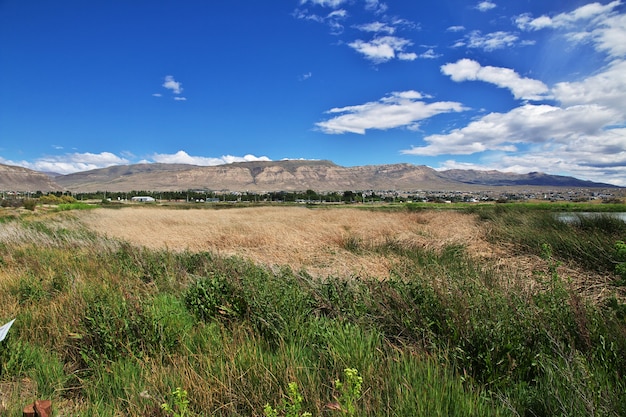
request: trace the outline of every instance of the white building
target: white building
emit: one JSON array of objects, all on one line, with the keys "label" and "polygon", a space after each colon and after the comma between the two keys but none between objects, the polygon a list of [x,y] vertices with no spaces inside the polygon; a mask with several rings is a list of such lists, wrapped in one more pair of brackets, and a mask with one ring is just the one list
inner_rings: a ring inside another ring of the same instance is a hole
[{"label": "white building", "polygon": [[147,196],[135,196],[131,198],[131,201],[136,202],[155,202],[155,200],[153,197]]}]

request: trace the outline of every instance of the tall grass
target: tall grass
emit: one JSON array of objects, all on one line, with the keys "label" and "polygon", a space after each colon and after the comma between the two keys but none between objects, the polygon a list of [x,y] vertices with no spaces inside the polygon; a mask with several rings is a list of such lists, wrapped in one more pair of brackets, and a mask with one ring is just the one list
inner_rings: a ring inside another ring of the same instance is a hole
[{"label": "tall grass", "polygon": [[604,272],[613,271],[615,267],[615,242],[622,239],[626,236],[626,222],[609,214],[602,214],[592,217],[580,215],[576,216],[573,222],[560,221],[553,211],[539,210],[530,210],[525,206],[508,205],[501,206],[497,205],[493,208],[484,208],[478,212],[482,219],[492,224],[490,239],[495,242],[513,243],[520,251],[539,255],[542,251],[542,245],[546,244],[551,247],[555,256],[562,260],[575,263],[583,268],[598,272]]},{"label": "tall grass", "polygon": [[[363,379],[362,393],[355,401],[357,415],[372,416],[626,415],[626,358],[626,307],[618,294],[599,306],[591,303],[556,273],[557,262],[580,261],[574,239],[585,235],[577,227],[554,225],[532,213],[512,213],[505,210],[480,214],[491,225],[492,239],[512,244],[520,251],[538,250],[545,260],[544,272],[534,277],[538,285],[530,287],[521,275],[506,275],[489,263],[478,263],[457,243],[437,251],[391,239],[376,245],[349,242],[355,252],[393,255],[397,260],[390,279],[318,278],[286,268],[271,270],[243,259],[200,252],[151,250],[100,237],[84,230],[68,213],[58,213],[50,218],[14,220],[0,224],[0,322],[17,319],[6,340],[0,343],[0,379],[7,416],[19,416],[24,405],[38,398],[50,398],[59,414],[94,416],[165,416],[161,406],[178,386],[187,391],[192,415],[261,416],[266,403],[277,404],[289,395],[289,384],[295,382],[303,398],[302,409],[316,415],[333,415],[329,406],[341,397],[333,381],[342,378],[345,368],[356,368]],[[595,244],[608,245],[615,235],[598,225],[585,229],[586,235],[597,234]]]}]

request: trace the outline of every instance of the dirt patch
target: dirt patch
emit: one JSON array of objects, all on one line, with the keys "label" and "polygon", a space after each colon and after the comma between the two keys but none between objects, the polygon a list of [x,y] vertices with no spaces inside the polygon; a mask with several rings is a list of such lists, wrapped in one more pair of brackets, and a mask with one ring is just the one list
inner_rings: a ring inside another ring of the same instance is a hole
[{"label": "dirt patch", "polygon": [[166,248],[177,251],[209,251],[225,255],[236,255],[270,266],[290,265],[294,270],[305,270],[317,276],[366,276],[383,278],[388,276],[394,262],[394,258],[365,251],[360,254],[349,248],[351,244],[366,248],[372,248],[391,242],[414,247],[440,248],[452,244],[466,245],[471,252],[478,254],[490,253],[490,247],[481,237],[481,230],[474,216],[450,211],[413,213],[379,212],[347,208],[337,209],[310,209],[302,207],[267,207],[218,210],[186,210],[145,207],[130,207],[118,210],[99,209],[80,213],[81,220],[92,230],[139,245],[151,248]]}]

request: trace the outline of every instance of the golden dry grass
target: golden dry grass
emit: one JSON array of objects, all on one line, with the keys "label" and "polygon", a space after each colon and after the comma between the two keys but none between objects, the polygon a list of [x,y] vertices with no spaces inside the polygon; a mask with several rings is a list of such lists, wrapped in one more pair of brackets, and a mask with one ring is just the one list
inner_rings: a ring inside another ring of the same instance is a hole
[{"label": "golden dry grass", "polygon": [[171,250],[209,251],[225,255],[236,255],[270,266],[288,265],[295,270],[304,270],[316,276],[363,276],[384,278],[388,276],[393,265],[394,258],[368,252],[357,254],[346,249],[345,242],[351,240],[366,248],[374,247],[393,241],[406,246],[438,248],[451,244],[465,244],[476,254],[490,253],[489,247],[481,238],[481,230],[473,216],[452,211],[415,213],[367,211],[349,208],[339,209],[309,209],[302,207],[274,207],[236,208],[224,210],[184,210],[144,207],[131,207],[118,210],[103,209],[80,212],[80,220],[91,229],[115,238],[152,248],[167,248]]},{"label": "golden dry grass", "polygon": [[[446,246],[460,244],[476,262],[489,262],[508,279],[533,291],[537,283],[537,276],[548,274],[547,263],[537,256],[517,252],[509,245],[495,245],[487,241],[486,223],[480,223],[475,215],[452,211],[396,212],[370,211],[352,208],[310,209],[303,207],[278,207],[235,208],[220,210],[184,210],[159,207],[130,207],[117,210],[101,209],[78,212],[79,220],[89,228],[102,234],[154,249],[207,251],[229,256],[239,256],[270,267],[288,266],[297,271],[303,270],[316,277],[370,277],[382,279],[389,277],[398,261],[394,256],[367,250],[360,252],[348,250],[346,242],[357,242],[361,248],[375,248],[392,241],[402,247],[424,248],[437,250]],[[570,281],[578,292],[593,300],[603,299],[614,294],[610,284],[610,278],[566,265],[560,265],[559,275]]]}]

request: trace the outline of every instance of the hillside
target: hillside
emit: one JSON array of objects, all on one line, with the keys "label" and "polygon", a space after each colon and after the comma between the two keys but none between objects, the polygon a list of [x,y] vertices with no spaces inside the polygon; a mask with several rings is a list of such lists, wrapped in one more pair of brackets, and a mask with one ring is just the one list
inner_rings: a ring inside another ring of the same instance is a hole
[{"label": "hillside", "polygon": [[613,185],[583,181],[572,177],[558,176],[541,173],[518,174],[495,171],[458,170],[438,171],[424,165],[400,164],[374,165],[343,167],[328,161],[314,161],[288,160],[268,162],[264,161],[235,163],[215,166],[201,166],[181,164],[140,164],[111,167],[51,177],[42,173],[18,167],[0,165],[0,190],[35,191],[47,191],[66,190],[74,192],[93,192],[100,191],[127,192],[139,190],[162,191],[189,190],[238,191],[264,192],[279,191],[301,191],[309,189],[320,191],[373,190],[473,190],[507,186],[560,187],[585,188],[596,187],[609,188]]},{"label": "hillside", "polygon": [[269,162],[262,161],[237,163],[215,166],[205,166],[162,164],[144,164],[112,167],[56,177],[58,184],[71,191],[91,192],[100,190],[119,191],[148,190],[186,190],[190,189],[244,191],[288,191],[312,189],[318,191],[369,190],[445,190],[472,189],[499,186],[513,186],[528,185],[537,186],[612,187],[606,184],[593,183],[570,177],[562,177],[536,173],[522,175],[495,171],[477,171],[463,170],[437,171],[426,166],[407,164],[371,165],[351,167],[343,167],[328,161],[301,161],[292,160]]},{"label": "hillside", "polygon": [[55,182],[46,174],[36,171],[21,167],[8,165],[0,164],[0,190],[5,191],[35,192],[36,191],[61,191],[63,188]]}]

